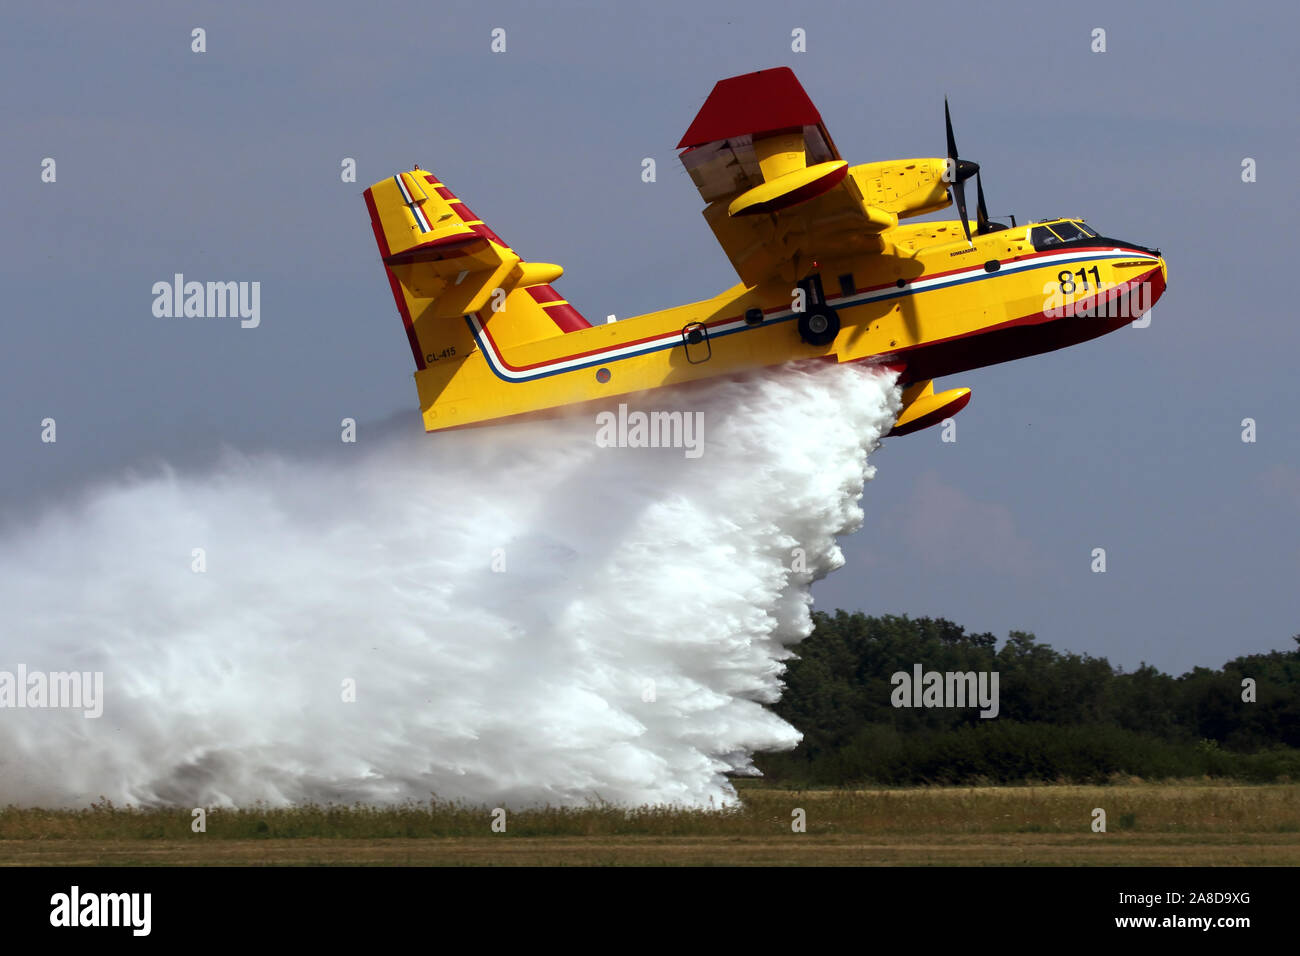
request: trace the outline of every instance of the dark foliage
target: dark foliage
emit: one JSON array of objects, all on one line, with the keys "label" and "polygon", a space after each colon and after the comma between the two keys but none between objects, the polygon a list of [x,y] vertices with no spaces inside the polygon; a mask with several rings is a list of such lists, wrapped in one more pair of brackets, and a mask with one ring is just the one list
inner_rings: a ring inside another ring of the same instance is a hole
[{"label": "dark foliage", "polygon": [[[969,634],[949,620],[837,613],[815,613],[815,633],[800,646],[786,676],[787,690],[774,710],[804,733],[804,741],[793,752],[760,756],[758,766],[776,782],[825,785],[1008,782],[1031,780],[1104,781],[1118,775],[1158,778],[1218,776],[1260,781],[1300,778],[1300,649],[1235,658],[1217,670],[1199,668],[1175,678],[1144,664],[1128,674],[1102,658],[1058,652],[1027,633],[1013,631],[1001,647],[991,633]],[[1000,709],[997,718],[981,719],[978,707],[898,708],[891,703],[892,675],[920,663],[927,672],[998,672]],[[1255,702],[1243,701],[1244,679],[1255,680]]]}]

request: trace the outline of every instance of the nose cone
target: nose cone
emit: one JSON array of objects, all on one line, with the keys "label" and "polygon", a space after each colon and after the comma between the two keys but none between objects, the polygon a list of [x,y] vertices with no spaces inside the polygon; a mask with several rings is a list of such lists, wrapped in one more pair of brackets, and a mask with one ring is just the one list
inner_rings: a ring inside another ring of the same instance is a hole
[{"label": "nose cone", "polygon": [[1167,286],[1167,265],[1163,256],[1158,256],[1159,266],[1159,274],[1153,269],[1148,274],[1148,279],[1142,283],[1142,287],[1135,291],[1136,308],[1139,314],[1148,317],[1145,321],[1149,322],[1149,312],[1154,305],[1165,293]]},{"label": "nose cone", "polygon": [[1150,288],[1151,296],[1150,301],[1153,305],[1165,292],[1167,287],[1167,265],[1163,256],[1159,256],[1159,275],[1158,279],[1153,272],[1148,284]]}]

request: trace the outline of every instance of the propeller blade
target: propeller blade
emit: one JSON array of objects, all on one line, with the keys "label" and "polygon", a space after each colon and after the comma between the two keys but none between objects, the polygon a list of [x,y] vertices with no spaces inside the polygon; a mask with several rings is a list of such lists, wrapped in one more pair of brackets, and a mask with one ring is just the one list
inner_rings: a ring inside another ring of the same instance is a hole
[{"label": "propeller blade", "polygon": [[967,213],[964,188],[964,182],[959,179],[953,185],[952,189],[955,199],[964,233],[968,243],[972,242]]},{"label": "propeller blade", "polygon": [[[960,159],[953,129],[948,100],[945,96],[945,126],[948,156],[952,169],[953,179],[950,185],[953,199],[958,209],[964,233],[968,242],[971,243],[971,235],[967,214],[964,186],[964,182],[972,176],[977,176],[977,188],[979,184],[979,165],[974,162]],[[978,195],[978,211],[980,227],[987,222],[981,186]]]},{"label": "propeller blade", "polygon": [[947,97],[945,97],[945,120],[948,158],[952,160],[955,166],[959,155],[955,141],[955,137],[951,120]]},{"label": "propeller blade", "polygon": [[977,191],[977,234],[984,234],[990,231],[990,225],[984,195],[982,189],[982,178],[979,172],[976,173]]}]

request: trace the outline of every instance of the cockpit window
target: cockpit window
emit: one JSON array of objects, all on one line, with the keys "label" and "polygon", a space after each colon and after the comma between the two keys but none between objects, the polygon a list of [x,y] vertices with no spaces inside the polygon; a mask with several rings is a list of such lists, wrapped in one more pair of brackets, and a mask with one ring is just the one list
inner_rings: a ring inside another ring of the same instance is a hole
[{"label": "cockpit window", "polygon": [[1045,225],[1033,226],[1029,234],[1030,242],[1037,251],[1055,245],[1090,238],[1096,238],[1096,234],[1080,221],[1073,221],[1068,220],[1053,223],[1049,226]]},{"label": "cockpit window", "polygon": [[1041,250],[1050,246],[1060,244],[1061,240],[1052,230],[1045,226],[1034,226],[1030,232],[1030,239],[1031,243],[1036,250]]}]

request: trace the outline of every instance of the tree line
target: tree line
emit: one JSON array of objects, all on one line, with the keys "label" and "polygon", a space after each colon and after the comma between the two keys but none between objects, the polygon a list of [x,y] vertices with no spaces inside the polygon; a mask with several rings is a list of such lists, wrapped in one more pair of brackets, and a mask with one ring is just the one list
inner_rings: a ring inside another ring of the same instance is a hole
[{"label": "tree line", "polygon": [[[1256,782],[1300,780],[1300,634],[1296,649],[1238,657],[1213,670],[1201,666],[1176,678],[1146,664],[1129,673],[1102,658],[1057,651],[1025,632],[1012,631],[1001,647],[992,633],[967,634],[961,626],[941,618],[850,614],[814,612],[814,633],[797,647],[785,678],[787,689],[773,709],[805,734],[795,751],[760,755],[755,763],[771,781],[793,785],[888,785],[998,783],[1033,781],[1103,782],[1133,776],[1144,778],[1229,777]],[[967,700],[968,706],[899,706],[919,663],[925,672],[997,674],[997,717],[981,718],[979,705]]]}]

